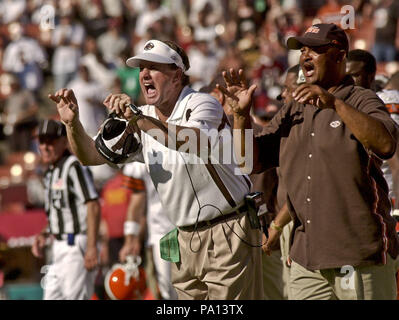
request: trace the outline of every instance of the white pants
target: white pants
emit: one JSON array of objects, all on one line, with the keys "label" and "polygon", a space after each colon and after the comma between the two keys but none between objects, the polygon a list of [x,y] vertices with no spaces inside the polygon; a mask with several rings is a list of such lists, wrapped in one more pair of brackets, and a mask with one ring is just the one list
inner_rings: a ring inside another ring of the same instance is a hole
[{"label": "white pants", "polygon": [[90,299],[94,292],[95,271],[87,271],[84,265],[84,258],[87,242],[87,235],[75,235],[75,245],[68,245],[66,240],[54,240],[52,247],[52,263],[48,268],[46,273],[42,281],[42,285],[44,290],[44,300],[85,300]]},{"label": "white pants", "polygon": [[171,277],[171,263],[167,261],[162,259],[160,255],[160,246],[159,241],[163,235],[154,235],[155,240],[152,244],[152,248],[153,258],[158,286],[161,295],[163,299],[168,300],[177,300],[177,294],[172,284]]}]

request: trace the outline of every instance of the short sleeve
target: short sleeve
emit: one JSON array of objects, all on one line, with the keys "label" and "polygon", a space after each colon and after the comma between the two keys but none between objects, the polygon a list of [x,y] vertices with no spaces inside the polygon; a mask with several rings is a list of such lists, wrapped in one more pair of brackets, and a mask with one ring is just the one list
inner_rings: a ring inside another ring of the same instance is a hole
[{"label": "short sleeve", "polygon": [[218,129],[222,122],[224,113],[223,109],[219,102],[209,94],[198,94],[192,98],[188,107],[186,108],[192,111],[186,111],[186,115],[189,114],[187,122],[185,124],[186,127],[193,127],[201,129],[205,129],[209,130],[214,129]]},{"label": "short sleeve", "polygon": [[123,181],[122,183],[123,187],[127,188],[135,192],[140,192],[145,191],[145,186],[144,177],[145,171],[146,169],[144,164],[136,163],[130,163],[126,165],[125,165],[123,169]]},{"label": "short sleeve", "polygon": [[[394,140],[396,145],[397,141],[398,129],[398,125],[394,122],[386,108],[382,100],[371,90],[366,89],[362,90],[360,94],[358,94],[354,100],[353,105],[351,102],[353,101],[348,101],[348,103],[356,108],[360,111],[365,113],[370,116],[379,121],[383,124],[390,134]],[[390,158],[391,155],[387,157]]]}]

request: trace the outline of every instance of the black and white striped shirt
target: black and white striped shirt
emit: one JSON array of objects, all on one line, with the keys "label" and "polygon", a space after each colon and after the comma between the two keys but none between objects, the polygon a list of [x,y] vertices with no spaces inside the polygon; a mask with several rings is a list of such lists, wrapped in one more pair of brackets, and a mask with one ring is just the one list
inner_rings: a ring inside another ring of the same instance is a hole
[{"label": "black and white striped shirt", "polygon": [[52,234],[81,233],[85,233],[87,229],[87,210],[86,201],[98,199],[98,195],[95,188],[90,170],[86,167],[83,167],[75,156],[71,155],[67,152],[57,163],[49,168],[44,175],[45,199],[45,210],[48,216],[50,231]]}]

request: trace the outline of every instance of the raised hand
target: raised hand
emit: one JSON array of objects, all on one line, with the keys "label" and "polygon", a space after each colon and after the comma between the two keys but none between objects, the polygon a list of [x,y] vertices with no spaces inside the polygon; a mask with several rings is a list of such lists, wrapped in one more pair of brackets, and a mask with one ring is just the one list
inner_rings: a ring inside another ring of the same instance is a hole
[{"label": "raised hand", "polygon": [[57,106],[57,110],[63,123],[67,125],[72,125],[78,118],[79,110],[77,100],[72,90],[63,88],[57,91],[54,95],[50,94],[49,93],[48,98],[55,102]]},{"label": "raised hand", "polygon": [[253,85],[248,88],[247,82],[244,75],[244,71],[241,69],[239,69],[238,74],[234,69],[230,69],[229,72],[223,71],[222,75],[223,75],[226,87],[221,86],[217,84],[217,88],[226,95],[226,101],[230,106],[232,110],[236,115],[243,116],[249,116],[250,111],[252,103],[252,97],[255,90],[257,86]]},{"label": "raised hand", "polygon": [[105,99],[103,103],[109,110],[111,112],[115,112],[118,117],[123,118],[130,120],[134,115],[130,108],[127,106],[131,103],[132,103],[131,99],[128,95],[124,94],[109,94]]}]

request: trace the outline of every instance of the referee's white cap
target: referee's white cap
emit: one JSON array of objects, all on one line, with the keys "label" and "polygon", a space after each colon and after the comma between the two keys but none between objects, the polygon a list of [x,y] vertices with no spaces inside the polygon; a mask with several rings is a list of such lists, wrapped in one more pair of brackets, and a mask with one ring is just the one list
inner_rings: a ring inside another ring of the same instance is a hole
[{"label": "referee's white cap", "polygon": [[147,61],[165,64],[174,64],[183,70],[183,73],[186,69],[181,56],[173,49],[163,42],[158,40],[150,40],[145,43],[143,50],[140,53],[133,57],[127,59],[126,64],[131,67],[139,67],[142,60]]}]

